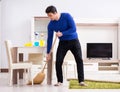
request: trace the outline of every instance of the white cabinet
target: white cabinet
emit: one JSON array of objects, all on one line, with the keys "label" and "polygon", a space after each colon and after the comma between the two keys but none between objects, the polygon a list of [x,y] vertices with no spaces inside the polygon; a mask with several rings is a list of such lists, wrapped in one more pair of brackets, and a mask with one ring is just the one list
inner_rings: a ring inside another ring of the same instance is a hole
[{"label": "white cabinet", "polygon": [[84,70],[87,71],[119,71],[120,73],[120,61],[118,60],[84,60]]},{"label": "white cabinet", "polygon": [[84,64],[84,71],[98,71],[98,63],[97,62],[91,63],[87,62],[85,63]]},{"label": "white cabinet", "polygon": [[31,41],[42,39],[40,38],[44,36],[45,41],[47,37],[47,26],[49,22],[49,18],[47,17],[33,17],[32,20],[32,24],[31,28],[32,26],[31,31]]}]

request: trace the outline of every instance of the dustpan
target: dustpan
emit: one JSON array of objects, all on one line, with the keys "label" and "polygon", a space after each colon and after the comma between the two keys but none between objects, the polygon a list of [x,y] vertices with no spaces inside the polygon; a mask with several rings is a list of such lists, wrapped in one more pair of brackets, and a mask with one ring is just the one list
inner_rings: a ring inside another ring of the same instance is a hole
[{"label": "dustpan", "polygon": [[[33,80],[33,84],[40,84],[44,81],[45,77],[45,75],[44,71],[48,61],[47,60],[42,70],[35,76]],[[53,48],[57,39],[57,37],[56,35],[54,42],[50,51],[49,54],[51,54],[53,50]],[[31,85],[32,83],[32,81],[29,81],[28,85]]]}]

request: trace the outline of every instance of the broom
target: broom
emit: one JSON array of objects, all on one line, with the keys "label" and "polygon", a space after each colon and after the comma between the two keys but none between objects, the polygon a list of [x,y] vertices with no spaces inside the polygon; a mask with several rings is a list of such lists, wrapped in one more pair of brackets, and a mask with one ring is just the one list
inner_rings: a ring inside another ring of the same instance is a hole
[{"label": "broom", "polygon": [[[44,71],[48,61],[46,61],[46,62],[42,70],[43,71],[41,71],[35,76],[33,80],[33,84],[40,84],[44,81],[45,77],[45,75]],[[57,38],[57,36],[56,36],[51,49],[49,53],[50,55],[52,53],[54,45],[55,45]],[[32,81],[29,81],[28,85],[31,85],[32,83]]]}]

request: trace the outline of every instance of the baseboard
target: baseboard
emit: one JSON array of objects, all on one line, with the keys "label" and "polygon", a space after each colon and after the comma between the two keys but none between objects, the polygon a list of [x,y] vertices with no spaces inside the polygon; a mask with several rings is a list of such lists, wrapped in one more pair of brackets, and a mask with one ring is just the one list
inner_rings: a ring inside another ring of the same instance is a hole
[{"label": "baseboard", "polygon": [[0,72],[3,73],[8,72],[8,69],[6,68],[2,69],[0,69]]}]

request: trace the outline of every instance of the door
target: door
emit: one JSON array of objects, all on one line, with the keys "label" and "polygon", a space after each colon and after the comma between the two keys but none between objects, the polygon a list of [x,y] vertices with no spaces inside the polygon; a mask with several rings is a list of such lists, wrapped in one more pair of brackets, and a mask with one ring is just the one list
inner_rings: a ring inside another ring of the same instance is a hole
[{"label": "door", "polygon": [[1,68],[1,0],[0,1],[0,70]]}]

